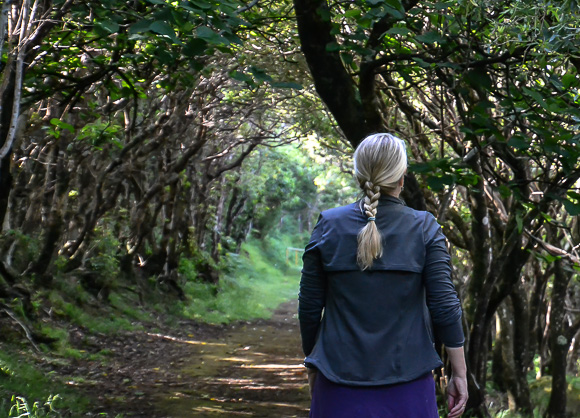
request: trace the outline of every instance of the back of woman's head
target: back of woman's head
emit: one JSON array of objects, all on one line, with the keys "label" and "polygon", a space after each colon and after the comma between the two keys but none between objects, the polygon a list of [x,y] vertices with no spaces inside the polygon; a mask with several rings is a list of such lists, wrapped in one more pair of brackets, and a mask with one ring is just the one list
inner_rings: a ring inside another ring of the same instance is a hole
[{"label": "back of woman's head", "polygon": [[368,220],[367,224],[362,228],[358,235],[357,263],[362,270],[372,267],[373,261],[383,254],[381,235],[376,225],[375,220],[377,213],[378,202],[381,194],[390,194],[396,189],[405,173],[407,166],[407,156],[404,142],[400,139],[387,133],[380,133],[368,136],[359,145],[354,154],[354,165],[355,177],[364,193],[363,208]]}]

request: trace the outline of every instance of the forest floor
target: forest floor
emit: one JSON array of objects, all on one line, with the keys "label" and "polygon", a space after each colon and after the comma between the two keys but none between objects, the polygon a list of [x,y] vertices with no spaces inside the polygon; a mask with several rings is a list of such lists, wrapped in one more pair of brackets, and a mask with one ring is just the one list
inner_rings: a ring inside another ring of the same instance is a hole
[{"label": "forest floor", "polygon": [[84,336],[80,330],[70,338],[77,349],[99,352],[107,350],[108,361],[90,361],[80,359],[51,370],[62,376],[70,377],[69,384],[85,393],[100,406],[88,415],[115,417],[118,413],[125,417],[227,417],[243,416],[262,417],[303,417],[308,415],[309,398],[306,377],[303,369],[298,325],[295,317],[296,305],[295,301],[282,304],[270,319],[236,323],[224,326],[212,326],[189,322],[180,323],[178,329],[166,332],[140,331],[124,332],[115,336],[96,335]]}]

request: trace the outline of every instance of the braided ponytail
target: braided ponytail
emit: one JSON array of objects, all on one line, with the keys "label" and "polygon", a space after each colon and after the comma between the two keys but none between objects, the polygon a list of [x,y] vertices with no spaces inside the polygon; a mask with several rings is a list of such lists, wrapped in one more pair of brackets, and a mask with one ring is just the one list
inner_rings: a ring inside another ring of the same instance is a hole
[{"label": "braided ponytail", "polygon": [[395,190],[407,167],[407,157],[404,142],[398,138],[389,134],[374,134],[363,140],[355,152],[354,157],[355,175],[365,195],[361,207],[368,220],[366,224],[358,233],[357,263],[362,270],[371,268],[374,260],[382,256],[383,250],[381,234],[375,222],[379,200],[381,193],[387,194]]},{"label": "braided ponytail", "polygon": [[374,259],[381,257],[383,251],[381,235],[377,227],[375,222],[380,195],[380,186],[375,186],[369,180],[364,185],[364,190],[365,194],[363,207],[366,215],[368,217],[368,221],[358,234],[357,264],[364,270],[372,266]]}]

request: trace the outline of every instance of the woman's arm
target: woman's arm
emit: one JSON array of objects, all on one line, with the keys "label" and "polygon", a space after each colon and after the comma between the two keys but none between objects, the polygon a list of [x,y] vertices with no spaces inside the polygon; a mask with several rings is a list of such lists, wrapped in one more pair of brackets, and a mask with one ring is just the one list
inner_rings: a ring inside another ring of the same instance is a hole
[{"label": "woman's arm", "polygon": [[426,213],[424,232],[425,236],[425,262],[423,272],[423,281],[426,292],[426,300],[436,336],[446,347],[462,347],[464,342],[463,326],[461,321],[462,313],[461,304],[451,278],[451,264],[445,238],[438,223],[431,214]]},{"label": "woman's arm", "polygon": [[426,290],[426,300],[433,323],[435,333],[437,337],[445,346],[451,363],[452,373],[447,390],[449,412],[448,418],[457,418],[463,414],[468,397],[465,359],[463,346],[464,340],[463,329],[461,321],[462,311],[460,302],[451,279],[451,265],[445,239],[440,227],[433,216],[426,214],[424,231],[425,235],[426,254],[423,278]]},{"label": "woman's arm", "polygon": [[321,215],[314,229],[309,243],[306,247],[303,257],[303,266],[300,284],[298,315],[299,318],[303,349],[305,356],[308,356],[314,347],[319,327],[326,298],[326,277],[323,268],[319,246],[322,239],[322,227],[323,219]]},{"label": "woman's arm", "polygon": [[465,408],[468,397],[465,356],[463,347],[458,347],[454,348],[446,347],[446,351],[450,360],[452,371],[451,379],[450,379],[447,390],[447,395],[449,411],[448,418],[456,418],[461,416],[465,410]]},{"label": "woman's arm", "polygon": [[[322,216],[320,216],[311,236],[310,243],[306,246],[303,258],[303,267],[300,285],[298,315],[299,317],[303,351],[306,357],[310,354],[315,344],[318,331],[326,298],[326,281],[320,253],[318,246],[322,238]],[[310,396],[312,396],[313,389],[317,374],[317,370],[313,368],[308,368],[307,370]]]}]

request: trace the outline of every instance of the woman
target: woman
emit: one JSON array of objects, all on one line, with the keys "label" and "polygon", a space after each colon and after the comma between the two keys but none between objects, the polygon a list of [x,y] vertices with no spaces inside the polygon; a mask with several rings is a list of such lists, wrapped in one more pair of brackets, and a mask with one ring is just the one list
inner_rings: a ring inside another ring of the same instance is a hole
[{"label": "woman", "polygon": [[464,338],[461,323],[461,306],[450,278],[450,259],[440,227],[431,214],[406,207],[398,197],[402,189],[407,165],[406,149],[403,141],[389,134],[374,134],[364,139],[354,154],[355,176],[365,195],[363,201],[322,212],[305,251],[299,298],[299,316],[302,340],[312,397],[310,416],[316,418],[364,417],[438,418],[432,370],[442,365],[433,344],[435,336],[444,343],[452,365],[452,375],[448,385],[449,418],[459,417],[463,413],[467,399],[466,370],[463,349]]}]

